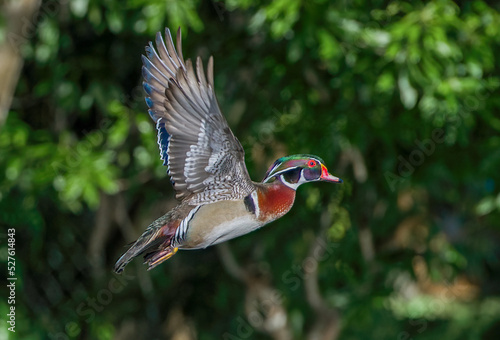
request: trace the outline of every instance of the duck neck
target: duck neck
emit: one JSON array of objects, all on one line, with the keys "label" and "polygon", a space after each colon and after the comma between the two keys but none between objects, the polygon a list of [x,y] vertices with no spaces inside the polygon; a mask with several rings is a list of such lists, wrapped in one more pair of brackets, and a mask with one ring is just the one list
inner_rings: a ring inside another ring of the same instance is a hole
[{"label": "duck neck", "polygon": [[278,179],[270,183],[261,184],[257,186],[257,196],[259,211],[257,218],[264,223],[268,223],[286,214],[291,208],[294,202],[296,191],[282,183],[279,179]]}]

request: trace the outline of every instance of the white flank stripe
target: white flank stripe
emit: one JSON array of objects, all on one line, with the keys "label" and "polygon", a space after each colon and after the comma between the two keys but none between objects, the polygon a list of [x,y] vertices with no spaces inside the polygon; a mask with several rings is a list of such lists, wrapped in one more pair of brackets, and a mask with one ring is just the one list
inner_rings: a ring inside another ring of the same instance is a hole
[{"label": "white flank stripe", "polygon": [[192,219],[194,215],[199,209],[202,206],[198,206],[190,211],[186,218],[182,220],[178,228],[177,229],[173,239],[174,243],[173,245],[176,246],[180,245],[184,240],[186,236],[189,223]]}]

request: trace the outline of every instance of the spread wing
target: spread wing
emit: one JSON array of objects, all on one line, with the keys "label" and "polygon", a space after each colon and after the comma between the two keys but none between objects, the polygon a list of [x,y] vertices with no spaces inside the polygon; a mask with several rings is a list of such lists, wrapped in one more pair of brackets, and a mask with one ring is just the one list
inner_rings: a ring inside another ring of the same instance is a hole
[{"label": "spread wing", "polygon": [[242,199],[254,190],[254,186],[248,174],[244,161],[244,151],[240,143],[230,129],[218,106],[214,91],[213,74],[213,58],[209,59],[207,79],[199,56],[196,61],[196,75],[191,60],[184,61],[181,49],[181,32],[179,27],[177,34],[177,44],[178,52],[176,52],[169,29],[165,29],[166,45],[159,31],[156,36],[156,52],[151,43],[146,48],[147,57],[143,56],[143,85],[147,95],[146,102],[149,108],[149,113],[156,123],[161,158],[168,167],[168,172],[179,200],[187,199],[191,204],[203,204],[223,200]]}]

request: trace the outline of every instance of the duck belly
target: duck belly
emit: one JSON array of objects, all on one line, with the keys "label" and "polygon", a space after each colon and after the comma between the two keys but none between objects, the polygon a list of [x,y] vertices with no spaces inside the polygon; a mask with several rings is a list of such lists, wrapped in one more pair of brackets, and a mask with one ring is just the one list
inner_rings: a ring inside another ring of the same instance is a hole
[{"label": "duck belly", "polygon": [[186,233],[186,237],[179,248],[184,249],[196,249],[203,248],[232,239],[245,234],[262,227],[264,223],[258,221],[255,214],[247,210],[243,201],[222,201],[214,203],[207,204],[200,207],[192,217],[191,221],[189,221]]}]

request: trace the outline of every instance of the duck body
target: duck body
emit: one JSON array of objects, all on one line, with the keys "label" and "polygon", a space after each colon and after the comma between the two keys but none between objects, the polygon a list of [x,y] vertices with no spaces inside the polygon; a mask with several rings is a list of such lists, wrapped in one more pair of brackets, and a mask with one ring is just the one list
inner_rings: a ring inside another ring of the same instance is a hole
[{"label": "duck body", "polygon": [[179,249],[195,249],[204,248],[241,236],[257,229],[279,218],[288,212],[292,207],[295,197],[295,191],[283,185],[271,184],[263,185],[256,184],[256,190],[242,200],[234,200],[222,201],[193,208],[193,212],[191,220],[186,224],[187,230],[184,237],[179,244]]},{"label": "duck body", "polygon": [[115,272],[121,272],[130,261],[139,255],[143,255],[149,270],[173,256],[180,249],[200,249],[236,238],[255,230],[285,215],[293,207],[296,190],[301,184],[314,181],[339,183],[343,181],[329,173],[321,158],[311,155],[296,155],[279,158],[269,169],[261,183],[250,180],[244,161],[244,150],[230,129],[218,106],[213,89],[213,59],[210,58],[206,78],[200,58],[196,59],[196,75],[191,60],[184,61],[182,54],[180,28],[177,34],[177,52],[173,44],[170,32],[166,29],[166,42],[158,32],[156,39],[157,53],[151,43],[146,48],[147,57],[143,57],[143,83],[150,115],[156,123],[161,158],[166,166],[179,203],[175,208],[154,221],[119,259],[115,266]]},{"label": "duck body", "polygon": [[280,183],[265,184],[255,183],[255,190],[243,199],[235,200],[226,200],[200,205],[192,205],[184,202],[166,214],[154,221],[134,244],[118,261],[115,267],[115,271],[120,272],[135,257],[146,252],[145,258],[150,270],[172,256],[179,250],[201,249],[236,238],[253,231],[285,215],[293,205],[296,191]]}]

